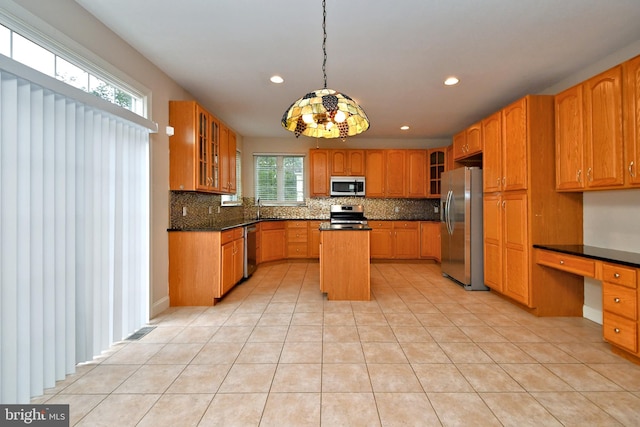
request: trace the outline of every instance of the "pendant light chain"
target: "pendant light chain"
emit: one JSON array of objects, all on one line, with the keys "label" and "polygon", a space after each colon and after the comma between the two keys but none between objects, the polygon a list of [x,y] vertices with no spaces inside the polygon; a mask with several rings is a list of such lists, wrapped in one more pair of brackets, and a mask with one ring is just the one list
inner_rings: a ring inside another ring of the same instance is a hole
[{"label": "pendant light chain", "polygon": [[294,133],[296,138],[302,135],[317,138],[340,138],[344,141],[347,137],[357,135],[367,130],[371,124],[362,108],[351,98],[345,94],[327,88],[327,73],[326,69],[327,57],[326,0],[322,0],[323,14],[322,22],[323,38],[322,44],[323,56],[322,69],[325,88],[306,93],[303,97],[292,103],[282,116],[281,123],[284,128]]},{"label": "pendant light chain", "polygon": [[327,87],[327,83],[326,64],[327,60],[326,45],[327,36],[326,27],[326,0],[322,0],[323,12],[323,20],[322,24],[323,32],[323,42],[322,46],[323,52],[323,63],[322,67],[324,79],[324,89],[328,88]]}]

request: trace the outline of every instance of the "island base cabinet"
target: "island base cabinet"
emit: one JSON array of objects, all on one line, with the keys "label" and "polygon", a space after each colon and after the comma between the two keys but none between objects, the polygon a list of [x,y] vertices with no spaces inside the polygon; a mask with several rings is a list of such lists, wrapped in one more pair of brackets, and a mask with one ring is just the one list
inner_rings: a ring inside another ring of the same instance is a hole
[{"label": "island base cabinet", "polygon": [[370,231],[352,231],[334,230],[334,231],[320,231],[320,290],[327,294],[327,300],[347,300],[366,301],[370,300]]}]

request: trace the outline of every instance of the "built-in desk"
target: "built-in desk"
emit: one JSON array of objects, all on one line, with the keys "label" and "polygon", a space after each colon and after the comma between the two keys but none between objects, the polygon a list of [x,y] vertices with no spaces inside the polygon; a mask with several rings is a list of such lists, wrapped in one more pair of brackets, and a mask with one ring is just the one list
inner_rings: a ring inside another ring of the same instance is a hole
[{"label": "built-in desk", "polygon": [[537,264],[576,275],[593,278],[602,282],[603,300],[603,335],[605,340],[609,342],[616,353],[631,357],[636,362],[640,362],[640,349],[638,345],[640,328],[639,323],[638,308],[639,304],[637,288],[640,275],[640,253],[635,253],[582,245],[534,245]]}]

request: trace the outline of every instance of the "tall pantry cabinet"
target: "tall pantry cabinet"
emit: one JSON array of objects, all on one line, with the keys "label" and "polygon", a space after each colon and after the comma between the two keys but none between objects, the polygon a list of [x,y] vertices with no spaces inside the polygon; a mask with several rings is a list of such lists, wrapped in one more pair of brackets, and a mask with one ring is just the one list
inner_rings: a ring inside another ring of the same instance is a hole
[{"label": "tall pantry cabinet", "polygon": [[558,244],[582,242],[582,198],[580,194],[559,193],[555,191],[554,130],[554,98],[550,96],[537,96],[529,95],[509,105],[483,122],[484,166],[484,250],[485,284],[495,291],[520,304],[529,311],[540,316],[569,316],[582,315],[583,288],[579,277],[568,279],[535,264],[532,244]]}]

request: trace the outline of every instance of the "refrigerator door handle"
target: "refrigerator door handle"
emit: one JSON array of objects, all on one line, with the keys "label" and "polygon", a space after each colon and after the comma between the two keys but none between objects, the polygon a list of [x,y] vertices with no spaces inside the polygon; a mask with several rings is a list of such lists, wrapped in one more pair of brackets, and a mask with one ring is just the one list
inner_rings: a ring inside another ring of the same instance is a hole
[{"label": "refrigerator door handle", "polygon": [[452,235],[453,233],[451,217],[451,201],[453,194],[452,190],[449,190],[447,194],[446,217],[446,224],[449,235]]}]

